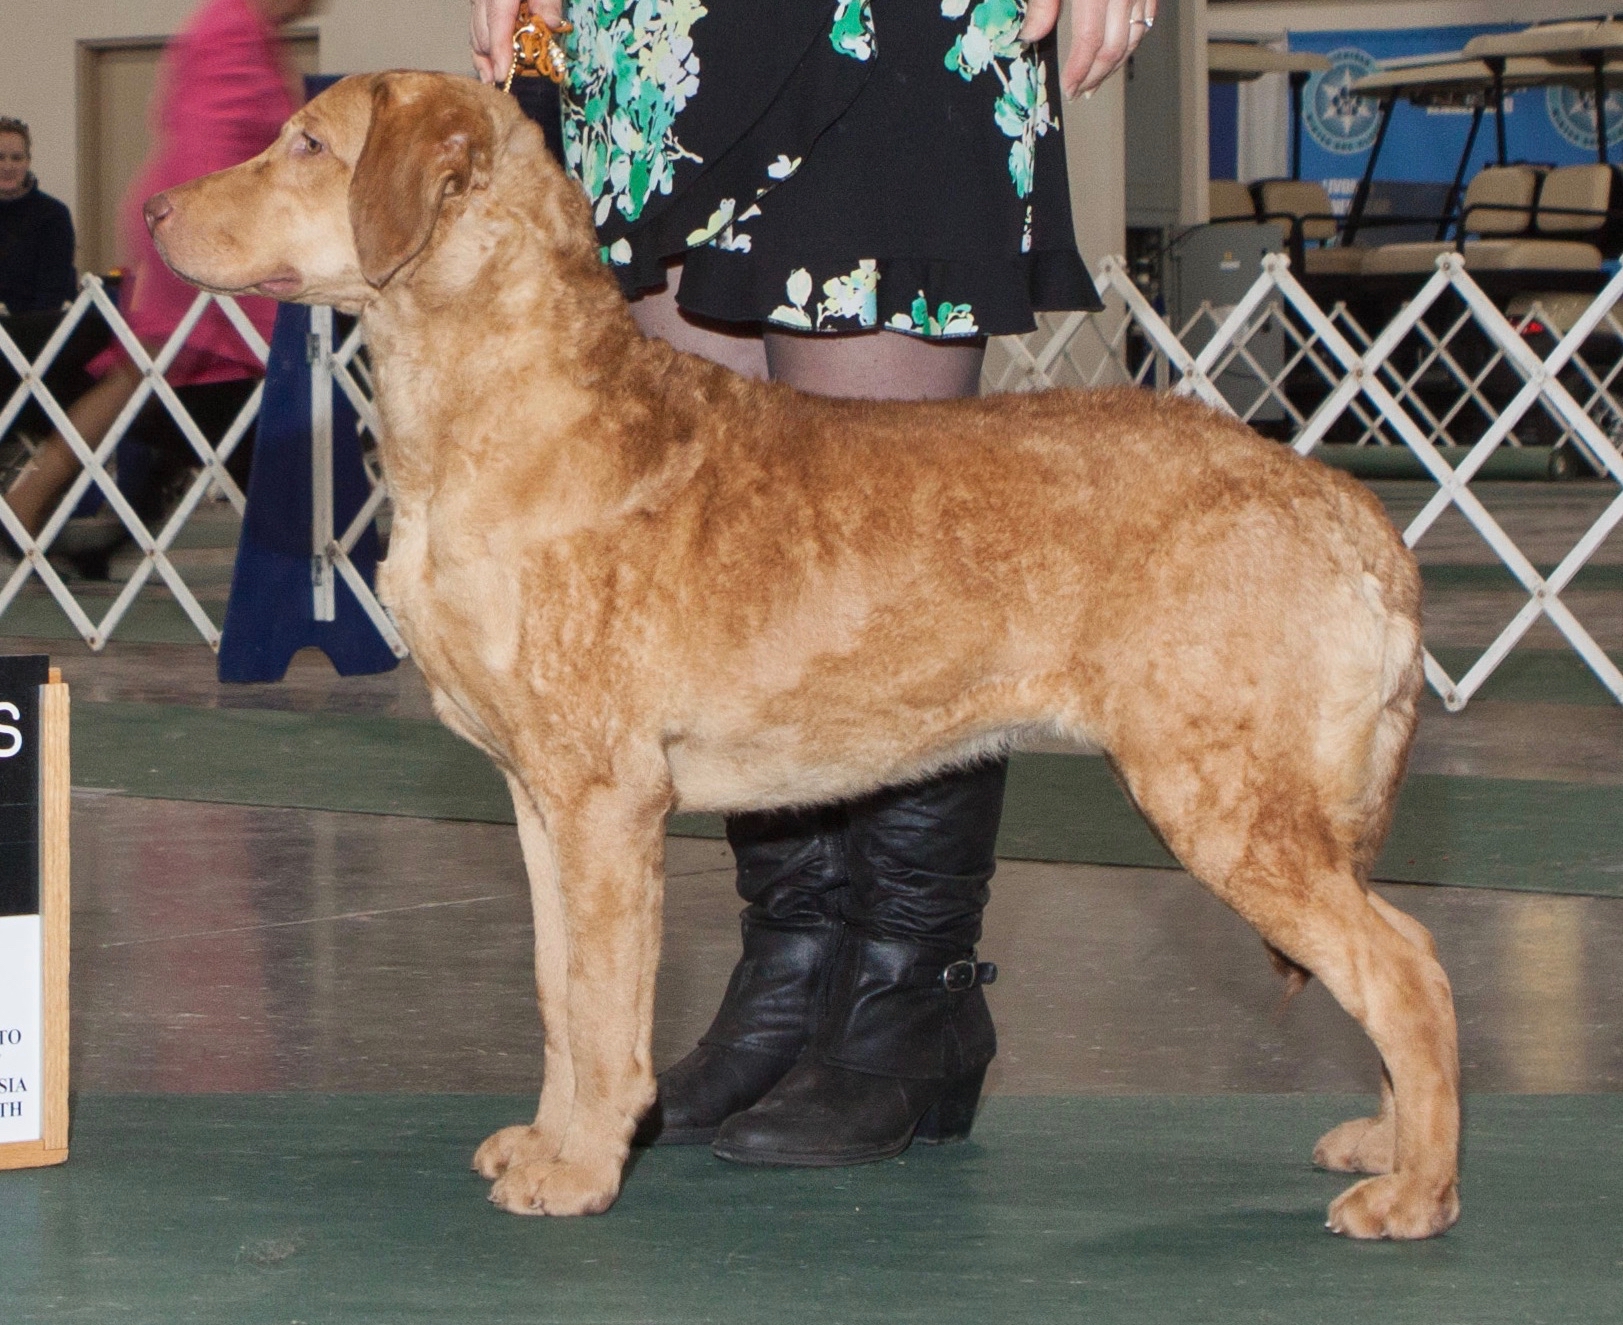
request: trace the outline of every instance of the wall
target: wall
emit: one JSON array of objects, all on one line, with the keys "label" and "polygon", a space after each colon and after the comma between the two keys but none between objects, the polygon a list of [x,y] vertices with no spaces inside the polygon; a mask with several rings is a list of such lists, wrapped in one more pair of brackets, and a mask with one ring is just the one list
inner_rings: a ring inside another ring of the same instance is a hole
[{"label": "wall", "polygon": [[[1525,18],[1571,18],[1575,0],[1528,0],[1525,14],[1506,4],[1464,0],[1402,0],[1391,3],[1341,6],[1295,3],[1259,4],[1253,1],[1213,8],[1213,29],[1234,33],[1236,14],[1256,20],[1256,35],[1270,40],[1281,24],[1288,25],[1291,48],[1330,55],[1336,67],[1309,80],[1305,88],[1302,176],[1324,184],[1338,210],[1348,204],[1366,166],[1379,119],[1373,102],[1364,102],[1354,115],[1337,99],[1345,83],[1385,61],[1403,58],[1448,58],[1477,34],[1515,30]],[[1464,107],[1417,107],[1398,102],[1377,170],[1391,209],[1419,213],[1440,209],[1450,180],[1462,169],[1466,178],[1498,158],[1497,141],[1503,133],[1506,159],[1561,164],[1593,161],[1596,149],[1592,109],[1578,90],[1554,88],[1507,94],[1503,126],[1490,114],[1475,137],[1470,158],[1461,165],[1473,117]],[[1239,178],[1252,179],[1284,174],[1288,166],[1281,132],[1290,122],[1284,79],[1275,75],[1242,87],[1238,107]],[[1623,135],[1623,92],[1608,97],[1608,138],[1614,146]]]},{"label": "wall", "polygon": [[[181,27],[197,0],[75,0],[67,5],[52,0],[5,0],[4,47],[0,52],[0,114],[19,116],[30,124],[33,135],[35,169],[44,190],[77,209],[76,51],[79,41],[170,35]],[[299,23],[320,29],[320,62],[325,72],[359,72],[406,66],[469,72],[466,0],[329,0],[323,12]]]}]

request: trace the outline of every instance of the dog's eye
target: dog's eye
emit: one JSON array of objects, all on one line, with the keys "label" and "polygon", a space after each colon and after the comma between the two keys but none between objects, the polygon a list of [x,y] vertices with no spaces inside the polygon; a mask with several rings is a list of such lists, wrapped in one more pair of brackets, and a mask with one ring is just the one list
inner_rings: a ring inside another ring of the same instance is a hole
[{"label": "dog's eye", "polygon": [[317,155],[324,151],[324,145],[317,139],[308,133],[301,133],[300,139],[296,142],[294,150],[300,154],[311,155]]}]

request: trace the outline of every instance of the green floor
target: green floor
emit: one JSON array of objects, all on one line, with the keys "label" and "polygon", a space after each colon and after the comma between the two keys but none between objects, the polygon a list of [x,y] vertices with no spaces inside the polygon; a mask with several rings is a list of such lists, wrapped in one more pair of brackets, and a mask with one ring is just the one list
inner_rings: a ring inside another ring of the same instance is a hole
[{"label": "green floor", "polygon": [[[141,643],[202,644],[202,636],[180,605],[168,595],[147,591],[138,596],[112,633],[113,640]],[[29,590],[6,608],[1,635],[21,638],[73,641],[81,639],[78,631],[54,599],[41,590]],[[80,581],[68,585],[93,623],[99,624],[113,603],[112,595],[100,587],[90,588]],[[218,629],[224,617],[223,603],[204,600],[204,609]]]},{"label": "green floor", "polygon": [[[115,703],[74,705],[74,783],[158,798],[292,806],[510,823],[513,814],[504,786],[487,759],[436,723],[386,718]],[[1379,879],[1623,897],[1623,828],[1616,786],[1413,774],[1405,785],[1394,830],[1375,873]],[[1118,788],[1102,758],[1036,753],[1015,756],[998,850],[1006,858],[1155,866],[1172,862]],[[709,816],[678,816],[673,830],[690,835],[719,835],[719,821]]]},{"label": "green floor", "polygon": [[474,1096],[237,1096],[80,1098],[72,1159],[63,1168],[0,1176],[0,1316],[11,1325],[47,1321],[347,1325],[352,1322],[919,1322],[924,1325],[1108,1322],[1380,1322],[1384,1325],[1623,1321],[1623,1242],[1617,1207],[1623,1152],[1623,1097],[1488,1097],[1469,1100],[1463,1222],[1445,1238],[1418,1245],[1353,1244],[1324,1232],[1322,1211],[1347,1179],[1315,1171],[1304,1161],[1316,1135],[1366,1103],[1337,1097],[992,1099],[969,1145],[909,1152],[902,1160],[848,1171],[758,1171],[722,1164],[701,1148],[647,1152],[635,1166],[620,1203],[604,1218],[558,1222],[503,1216],[487,1204],[466,1159],[484,1131],[523,1116],[531,1101]]}]

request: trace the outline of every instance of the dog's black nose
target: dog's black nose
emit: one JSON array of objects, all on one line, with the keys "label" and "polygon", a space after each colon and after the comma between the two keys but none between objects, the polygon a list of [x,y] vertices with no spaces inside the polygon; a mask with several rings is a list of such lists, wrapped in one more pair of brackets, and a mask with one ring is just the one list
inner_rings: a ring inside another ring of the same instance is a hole
[{"label": "dog's black nose", "polygon": [[148,200],[144,207],[144,218],[149,232],[155,232],[156,228],[173,210],[172,205],[166,193],[159,193]]}]

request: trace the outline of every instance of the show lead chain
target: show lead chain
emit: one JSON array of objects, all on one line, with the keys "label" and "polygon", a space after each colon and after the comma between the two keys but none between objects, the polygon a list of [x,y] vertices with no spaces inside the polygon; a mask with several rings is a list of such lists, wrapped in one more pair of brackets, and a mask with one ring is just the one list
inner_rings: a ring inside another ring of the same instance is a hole
[{"label": "show lead chain", "polygon": [[502,90],[510,92],[514,77],[548,77],[556,84],[561,84],[565,77],[567,54],[558,38],[574,30],[570,23],[564,21],[555,29],[533,16],[526,0],[520,6],[517,16],[518,24],[512,39],[513,60]]}]

